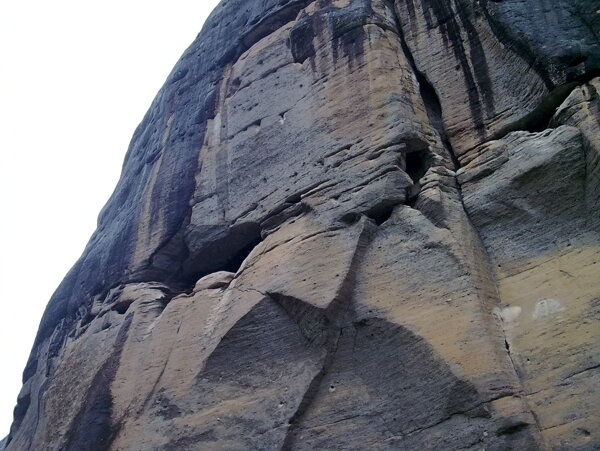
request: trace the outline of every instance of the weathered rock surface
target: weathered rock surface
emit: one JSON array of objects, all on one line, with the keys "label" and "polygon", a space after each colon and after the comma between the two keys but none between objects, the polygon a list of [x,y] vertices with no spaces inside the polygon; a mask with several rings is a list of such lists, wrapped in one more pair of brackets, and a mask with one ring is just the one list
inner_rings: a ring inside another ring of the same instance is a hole
[{"label": "weathered rock surface", "polygon": [[600,78],[600,2],[388,0],[223,0],[173,71],[132,139],[120,180],[85,251],[51,299],[31,353],[7,446],[7,450],[368,449],[494,450],[539,449],[590,450],[600,448],[600,327]]}]

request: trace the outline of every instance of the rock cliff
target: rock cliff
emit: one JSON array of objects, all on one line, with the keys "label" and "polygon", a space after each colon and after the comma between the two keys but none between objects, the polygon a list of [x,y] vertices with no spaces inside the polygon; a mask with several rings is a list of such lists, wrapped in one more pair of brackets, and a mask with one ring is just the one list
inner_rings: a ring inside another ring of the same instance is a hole
[{"label": "rock cliff", "polygon": [[600,77],[600,0],[223,0],[171,73],[133,137],[117,188],[99,217],[97,229],[81,257],[49,301],[27,366],[6,450],[311,450],[316,449],[427,450],[588,450],[600,448],[600,329]]}]

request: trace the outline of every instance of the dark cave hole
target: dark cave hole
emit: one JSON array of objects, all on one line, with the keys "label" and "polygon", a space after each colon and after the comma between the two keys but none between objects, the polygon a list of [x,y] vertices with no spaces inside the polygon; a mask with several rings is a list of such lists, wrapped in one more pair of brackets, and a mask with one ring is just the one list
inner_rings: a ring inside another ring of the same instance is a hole
[{"label": "dark cave hole", "polygon": [[371,208],[367,213],[366,211],[366,216],[374,221],[377,226],[380,226],[390,218],[397,203],[383,203]]},{"label": "dark cave hole", "polygon": [[132,302],[118,302],[118,303],[114,305],[111,309],[111,310],[116,312],[121,315],[125,314],[129,309],[130,305],[131,307]]},{"label": "dark cave hole", "polygon": [[[291,204],[296,204],[301,202],[301,194],[293,194],[286,199],[285,202]],[[299,174],[296,172],[292,175],[296,176]]]},{"label": "dark cave hole", "polygon": [[442,109],[440,100],[434,88],[424,75],[415,68],[414,69],[418,82],[420,94],[423,100],[430,122],[443,138],[445,135],[442,117]]},{"label": "dark cave hole", "polygon": [[572,56],[570,60],[567,64],[568,67],[574,67],[584,63],[588,60],[588,56],[586,55],[574,55],[576,56]]},{"label": "dark cave hole", "polygon": [[235,273],[240,269],[242,264],[252,251],[262,240],[259,236],[245,246],[236,253],[230,257],[228,261],[219,269],[213,272],[225,271]]},{"label": "dark cave hole", "polygon": [[509,426],[501,428],[497,431],[496,435],[498,436],[503,435],[507,435],[516,434],[522,431],[527,429],[529,426],[529,424],[523,422],[519,422],[519,423]]},{"label": "dark cave hole", "polygon": [[200,250],[195,258],[190,258],[186,263],[183,276],[183,284],[187,287],[186,291],[191,291],[198,280],[207,275],[214,273],[223,271],[235,273],[241,268],[242,264],[256,246],[262,242],[261,229],[259,225],[254,223],[248,223],[230,229],[227,235],[211,243],[206,247]]},{"label": "dark cave hole", "polygon": [[411,178],[415,184],[424,176],[431,166],[432,161],[432,157],[428,151],[415,151],[406,154],[406,172]]}]

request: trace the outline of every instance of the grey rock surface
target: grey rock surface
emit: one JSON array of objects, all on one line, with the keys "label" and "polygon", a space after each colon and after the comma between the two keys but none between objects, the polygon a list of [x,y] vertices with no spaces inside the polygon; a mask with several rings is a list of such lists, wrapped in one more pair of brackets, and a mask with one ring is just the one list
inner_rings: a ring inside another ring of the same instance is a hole
[{"label": "grey rock surface", "polygon": [[116,190],[101,213],[97,229],[81,257],[50,300],[27,365],[8,442],[7,450],[355,449],[408,450],[596,449],[600,444],[599,384],[600,252],[600,132],[598,2],[386,0],[223,0],[171,73],[133,137]]}]

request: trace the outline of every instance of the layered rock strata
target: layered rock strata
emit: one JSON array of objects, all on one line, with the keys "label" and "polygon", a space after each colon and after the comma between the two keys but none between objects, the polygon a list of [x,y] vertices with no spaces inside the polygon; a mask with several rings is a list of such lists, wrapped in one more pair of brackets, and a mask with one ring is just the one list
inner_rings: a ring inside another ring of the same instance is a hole
[{"label": "layered rock strata", "polygon": [[384,0],[223,0],[173,71],[134,135],[117,189],[99,216],[98,228],[84,252],[49,302],[26,371],[6,450],[361,449],[502,450],[517,449],[597,449],[600,445],[599,381],[600,253],[600,78],[600,1],[576,0],[550,5],[548,1]]}]

